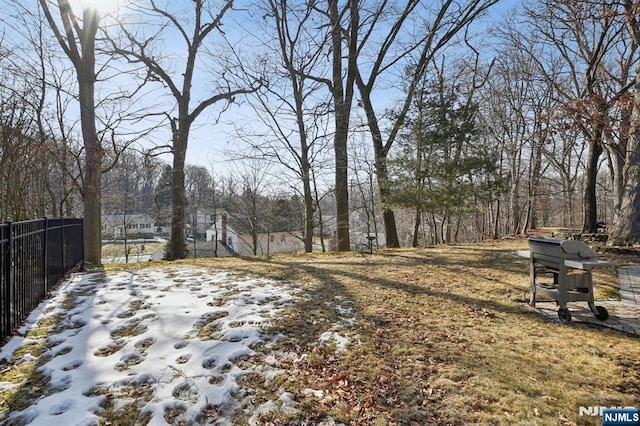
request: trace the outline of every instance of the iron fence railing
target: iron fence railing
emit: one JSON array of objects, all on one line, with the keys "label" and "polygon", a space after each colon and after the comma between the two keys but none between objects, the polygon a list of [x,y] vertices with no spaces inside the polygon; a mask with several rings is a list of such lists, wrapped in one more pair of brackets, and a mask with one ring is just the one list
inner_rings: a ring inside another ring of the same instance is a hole
[{"label": "iron fence railing", "polygon": [[61,218],[51,219],[46,218],[21,222],[6,222],[0,225],[0,340],[12,334],[16,326],[23,322],[38,304],[48,295],[50,288],[63,278],[67,271],[84,260],[83,237],[83,219],[70,218]]}]

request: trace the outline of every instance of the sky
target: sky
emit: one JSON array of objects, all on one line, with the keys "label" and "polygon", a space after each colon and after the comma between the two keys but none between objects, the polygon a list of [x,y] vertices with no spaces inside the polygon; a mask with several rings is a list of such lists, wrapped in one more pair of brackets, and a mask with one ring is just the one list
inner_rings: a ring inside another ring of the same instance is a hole
[{"label": "sky", "polygon": [[[254,278],[245,275],[177,265],[136,270],[76,274],[66,281],[30,315],[25,325],[0,350],[0,369],[5,370],[15,364],[35,362],[43,364],[39,369],[45,379],[37,383],[18,383],[0,382],[0,390],[25,386],[46,388],[47,378],[51,389],[24,410],[11,412],[8,423],[24,421],[32,426],[69,425],[87,426],[97,424],[100,407],[109,398],[117,404],[127,402],[127,395],[132,389],[152,395],[141,410],[150,416],[149,425],[166,425],[165,416],[191,424],[204,413],[221,425],[230,425],[232,417],[240,411],[252,425],[259,415],[271,411],[298,410],[291,394],[281,391],[276,394],[278,399],[256,403],[242,386],[242,377],[257,374],[268,382],[281,372],[277,366],[287,354],[273,351],[269,356],[256,352],[257,345],[268,347],[284,336],[265,334],[264,328],[303,295],[294,285]],[[350,308],[337,303],[326,309],[335,309],[342,320],[320,336],[318,346],[333,342],[338,351],[350,344],[350,339],[339,330],[353,325],[354,318]],[[57,316],[61,318],[55,332],[30,338],[25,337],[27,331]],[[47,345],[43,354],[25,352],[8,364],[17,348],[27,348]],[[310,395],[322,395],[322,390],[308,389]]]},{"label": "sky", "polygon": [[[259,126],[246,98],[238,97],[237,102],[219,117],[220,106],[211,107],[197,119],[192,128],[187,155],[187,162],[211,169],[224,169],[229,166],[224,153],[228,151],[236,151],[243,146],[235,131],[237,125]],[[247,14],[255,15],[255,11],[245,7],[246,0],[236,2],[239,10],[230,12],[223,20],[223,30],[227,38],[240,46],[247,52],[259,44],[259,37],[262,33],[260,29],[246,19]],[[123,6],[130,4],[130,0],[73,0],[72,4],[80,11],[80,7],[98,7],[101,13],[106,15],[121,10]],[[501,19],[505,13],[520,3],[516,0],[500,0],[479,24],[481,33],[486,28]],[[193,89],[193,99],[203,99],[211,85],[207,73],[210,69],[204,69],[196,76]],[[184,52],[184,45],[178,36],[165,37],[164,46],[166,52]],[[379,115],[394,103],[393,94],[385,92],[383,96],[378,91],[376,99]],[[170,132],[166,128],[154,136],[153,140],[145,143],[145,147],[149,148],[155,144],[168,144],[171,138]],[[362,122],[364,118],[359,109],[354,105],[353,122]],[[153,102],[160,101],[167,96],[165,90],[152,95]],[[75,120],[79,131],[77,120],[77,110],[71,107],[69,111],[71,121]],[[180,61],[175,61],[177,65],[174,74],[178,81],[181,70]],[[160,157],[171,163],[171,154]],[[159,4],[173,4],[162,0]],[[215,34],[212,40],[219,42]],[[115,84],[122,84],[119,80]]]},{"label": "sky", "polygon": [[[245,100],[242,105],[235,105],[221,117],[221,122],[214,126],[209,126],[205,117],[200,122],[196,124],[197,130],[193,132],[189,145],[187,156],[187,161],[192,164],[198,164],[209,168],[211,164],[219,164],[224,160],[223,151],[238,149],[240,142],[235,134],[234,126],[227,124],[235,121],[243,124],[257,122]],[[479,20],[478,29],[483,37],[489,27],[498,23],[507,16],[511,15],[514,11],[521,4],[521,0],[499,0],[486,15]],[[394,106],[395,100],[392,92],[384,92],[378,91],[375,100],[379,116],[386,109]],[[354,101],[352,116],[352,121],[354,126],[365,122],[364,112],[356,106],[358,102]],[[492,49],[488,49],[487,55],[493,55]],[[481,49],[490,46],[480,45]],[[367,132],[367,142],[370,146],[369,139]],[[488,63],[491,59],[485,58]],[[234,16],[229,20],[238,18]]]},{"label": "sky", "polygon": [[[224,169],[229,166],[224,152],[230,151],[234,152],[245,146],[236,134],[236,127],[248,126],[259,127],[258,121],[248,104],[248,100],[243,97],[238,97],[237,102],[220,116],[218,114],[220,110],[219,106],[213,106],[196,120],[191,131],[187,156],[187,163],[203,166],[209,169]],[[245,53],[251,53],[251,47],[260,44],[259,37],[262,33],[260,29],[245,19],[248,12],[240,2],[239,10],[228,13],[223,20],[224,24],[223,29],[227,38],[241,46]],[[518,0],[500,0],[479,24],[481,34],[487,28],[502,19],[503,15],[517,4]],[[195,80],[193,89],[194,99],[202,98],[210,86],[207,82],[209,77],[205,74],[199,74]],[[379,114],[394,104],[393,94],[378,92],[376,101]],[[184,51],[184,45],[179,40],[179,36],[165,42],[168,50]],[[353,122],[364,122],[364,116],[354,102],[353,115]],[[157,143],[161,143],[163,138],[168,141],[170,136],[168,132],[162,133]],[[110,4],[121,2],[126,0],[111,0]],[[167,161],[171,161],[171,156],[162,156]],[[212,40],[217,40],[218,35],[213,35]]]}]

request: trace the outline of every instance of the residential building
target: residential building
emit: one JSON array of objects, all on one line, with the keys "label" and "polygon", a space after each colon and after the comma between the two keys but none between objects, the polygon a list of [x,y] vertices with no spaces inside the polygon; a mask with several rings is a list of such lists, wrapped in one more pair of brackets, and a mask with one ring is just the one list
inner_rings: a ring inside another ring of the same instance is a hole
[{"label": "residential building", "polygon": [[155,236],[154,222],[151,215],[143,214],[126,214],[107,214],[102,216],[102,238],[105,240],[113,239],[138,238],[145,238]]},{"label": "residential building", "polygon": [[261,232],[256,235],[255,250],[254,249],[254,237],[245,221],[227,212],[222,212],[216,216],[216,221],[206,232],[206,240],[209,241],[217,240],[224,243],[233,253],[243,256],[256,254],[260,255],[280,253],[289,253],[298,252],[304,249],[304,246],[301,232],[286,232],[274,230],[273,232]]}]

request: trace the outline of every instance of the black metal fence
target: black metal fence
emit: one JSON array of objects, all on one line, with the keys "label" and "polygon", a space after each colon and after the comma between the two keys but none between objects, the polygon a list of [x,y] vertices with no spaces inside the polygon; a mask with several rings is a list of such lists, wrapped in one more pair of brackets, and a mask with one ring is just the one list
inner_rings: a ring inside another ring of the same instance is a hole
[{"label": "black metal fence", "polygon": [[83,237],[83,219],[71,219],[65,218],[49,219],[48,218],[21,222],[6,222],[0,225],[0,340],[12,334],[16,326],[26,319],[36,306],[48,295],[50,287],[56,284],[70,269],[84,260]]}]

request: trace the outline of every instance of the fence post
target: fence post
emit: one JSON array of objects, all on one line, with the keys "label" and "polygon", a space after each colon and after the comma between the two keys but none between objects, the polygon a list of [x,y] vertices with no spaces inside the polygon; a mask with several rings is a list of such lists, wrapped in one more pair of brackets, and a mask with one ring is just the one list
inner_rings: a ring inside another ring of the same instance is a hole
[{"label": "fence post", "polygon": [[84,218],[80,219],[77,219],[76,236],[76,246],[79,252],[78,257],[78,261],[83,269],[84,271],[84,240],[83,236],[84,234]]},{"label": "fence post", "polygon": [[7,242],[5,256],[4,274],[5,274],[4,280],[6,285],[5,304],[3,311],[5,316],[5,325],[4,336],[10,336],[13,331],[13,301],[14,295],[12,267],[13,245],[12,237],[13,231],[13,225],[11,221],[6,221]]},{"label": "fence post", "polygon": [[83,240],[82,236],[83,226],[83,222],[78,219],[74,219],[74,254],[75,254],[74,261],[74,265],[78,264],[84,260],[83,250],[82,245],[83,247]]},{"label": "fence post", "polygon": [[48,255],[48,217],[43,217],[44,224],[43,229],[43,251],[42,249],[43,257],[43,268],[42,268],[44,288],[44,294],[47,295],[48,293],[48,259],[47,261]]},{"label": "fence post", "polygon": [[65,256],[65,233],[64,231],[65,219],[61,217],[60,220],[60,245],[62,272],[63,277],[66,271]]},{"label": "fence post", "polygon": [[83,217],[79,219],[80,225],[80,230],[78,244],[77,244],[81,251],[81,256],[83,271],[84,269],[85,258],[84,239],[84,235],[85,231],[84,224],[85,224],[84,217]]}]

